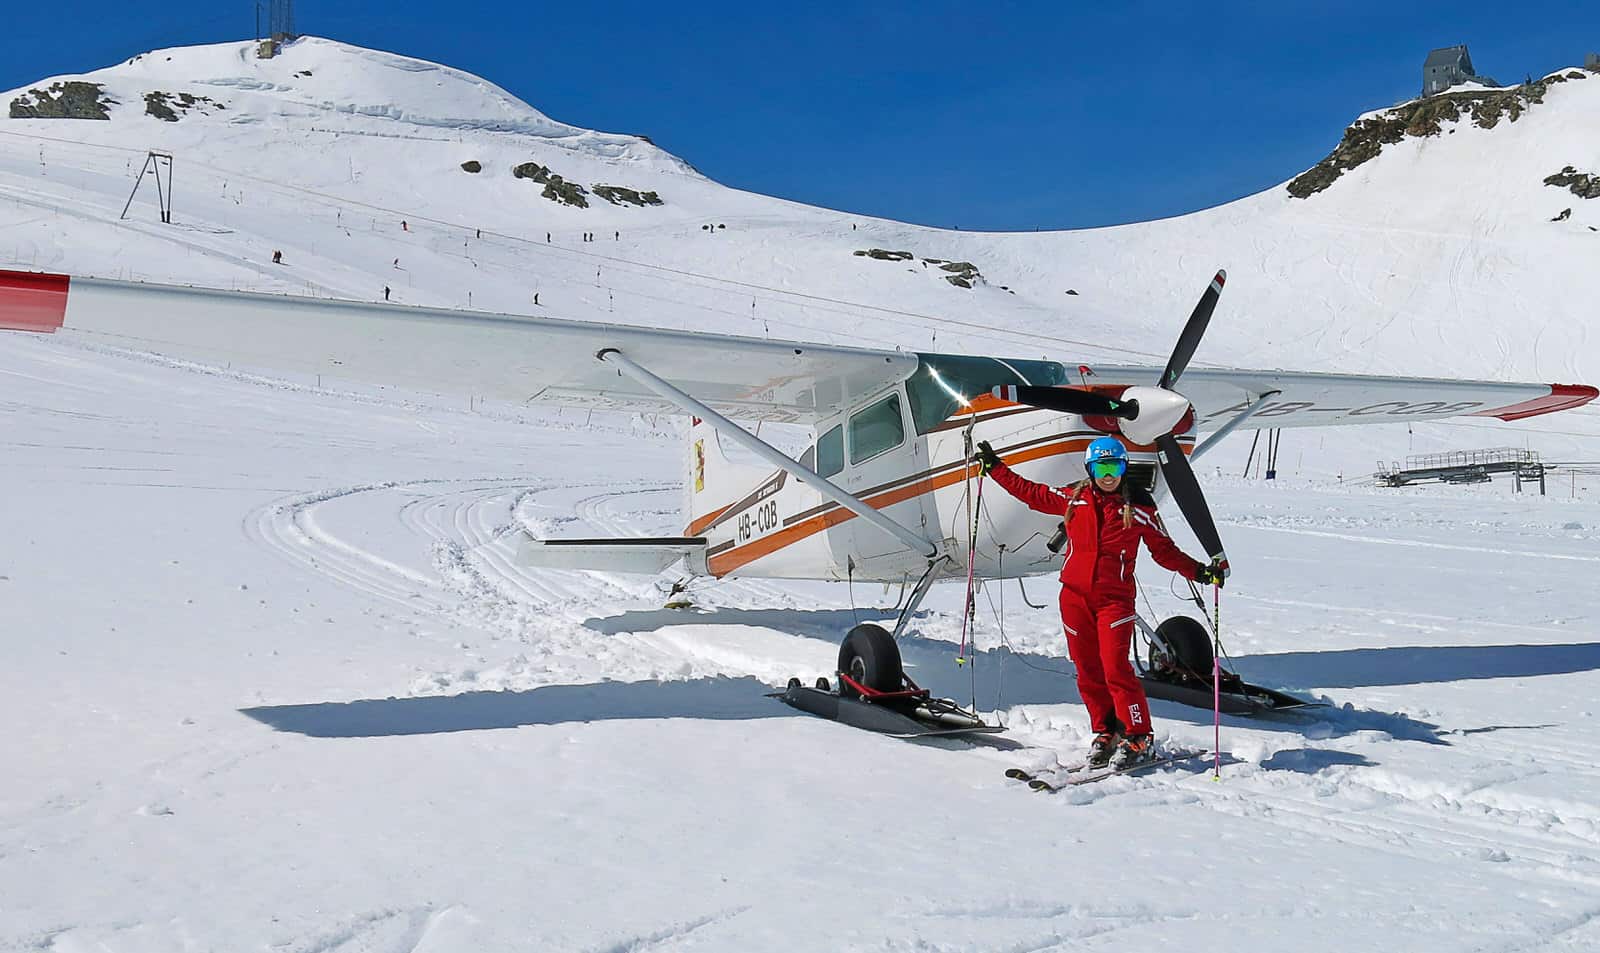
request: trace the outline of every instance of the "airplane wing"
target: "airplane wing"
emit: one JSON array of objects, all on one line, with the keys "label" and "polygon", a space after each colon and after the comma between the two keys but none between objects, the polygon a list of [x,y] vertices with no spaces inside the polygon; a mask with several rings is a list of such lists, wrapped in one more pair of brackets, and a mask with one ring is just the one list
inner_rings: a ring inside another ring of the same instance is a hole
[{"label": "airplane wing", "polygon": [[[102,343],[207,363],[322,374],[357,381],[530,402],[673,414],[679,409],[596,358],[598,350],[615,347],[687,393],[733,418],[815,423],[925,369],[955,412],[964,395],[981,395],[997,384],[1078,384],[1076,365],[830,346],[538,317],[239,292],[0,270],[0,328],[40,332],[68,332]],[[1189,368],[1176,388],[1193,403],[1202,430],[1222,425],[1264,393],[1268,403],[1245,423],[1248,428],[1310,427],[1484,416],[1514,420],[1581,406],[1600,394],[1591,386],[1446,380],[1277,371]],[[1151,384],[1162,374],[1158,366],[1096,366],[1086,381],[1092,386]]]},{"label": "airplane wing", "polygon": [[226,364],[312,374],[420,390],[651,413],[679,413],[677,408],[595,358],[601,348],[616,348],[715,409],[734,417],[808,423],[839,411],[909,376],[918,366],[913,354],[514,315],[413,307],[16,272],[0,271],[0,329],[72,333],[99,343],[216,365]]},{"label": "airplane wing", "polygon": [[[1494,417],[1509,421],[1575,408],[1596,399],[1600,391],[1587,385],[1516,383],[1259,370],[1192,368],[1186,370],[1175,388],[1194,405],[1200,430],[1214,429],[1247,408],[1259,396],[1267,393],[1266,404],[1243,424],[1244,429],[1295,428],[1422,421],[1464,416]],[[1126,366],[1094,366],[1087,380],[1092,386],[1149,384],[1160,376],[1160,367]]]}]

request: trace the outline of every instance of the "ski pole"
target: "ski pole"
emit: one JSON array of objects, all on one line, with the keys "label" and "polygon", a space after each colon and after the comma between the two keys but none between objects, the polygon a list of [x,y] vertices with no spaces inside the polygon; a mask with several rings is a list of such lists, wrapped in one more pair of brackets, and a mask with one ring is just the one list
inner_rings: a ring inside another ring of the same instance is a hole
[{"label": "ski pole", "polygon": [[961,639],[957,660],[958,666],[965,664],[969,625],[975,614],[975,600],[974,587],[976,552],[976,540],[981,510],[981,499],[984,482],[981,470],[978,479],[970,534],[966,597],[964,608]]},{"label": "ski pole", "polygon": [[1213,649],[1214,728],[1214,782],[1220,782],[1220,588],[1220,583],[1215,583],[1214,588],[1213,633],[1214,642]]}]

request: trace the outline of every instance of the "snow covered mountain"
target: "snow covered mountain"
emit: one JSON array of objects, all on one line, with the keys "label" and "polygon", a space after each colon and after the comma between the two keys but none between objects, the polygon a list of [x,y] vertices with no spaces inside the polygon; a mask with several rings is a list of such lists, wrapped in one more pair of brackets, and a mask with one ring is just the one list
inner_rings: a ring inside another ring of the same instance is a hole
[{"label": "snow covered mountain", "polygon": [[[1231,270],[1223,311],[1199,357],[1210,364],[1575,382],[1600,379],[1595,335],[1600,207],[1543,179],[1567,168],[1600,175],[1600,84],[1580,69],[1551,74],[1533,100],[1518,92],[1490,129],[1466,108],[1452,119],[1432,99],[1341,152],[1350,171],[1303,199],[1281,187],[1190,216],[1112,228],[1038,234],[952,232],[848,215],[724,188],[640,137],[593,132],[553,121],[495,86],[456,69],[308,37],[263,61],[249,42],[157,51],[87,75],[55,77],[3,95],[13,118],[0,123],[0,257],[27,268],[376,300],[481,309],[540,313],[675,327],[716,327],[807,340],[1090,360],[1163,360],[1176,329],[1215,266]],[[146,178],[125,221],[117,220],[150,148],[174,155],[174,226],[156,223],[154,181]],[[103,119],[28,118],[45,98],[62,103],[73,89]],[[1454,428],[1425,448],[1521,440]],[[860,254],[874,249],[912,253],[910,261]],[[1572,430],[1568,417],[1530,429]],[[1382,154],[1355,165],[1347,154]],[[1553,438],[1546,451],[1574,451]]]},{"label": "snow covered mountain", "polygon": [[[1511,426],[1489,421],[1289,437],[1276,485],[1202,472],[1237,571],[1222,598],[1224,640],[1246,677],[1332,703],[1293,720],[1224,720],[1222,782],[1182,770],[1041,798],[1007,787],[1001,768],[1071,759],[1088,738],[1052,611],[1028,611],[1010,588],[984,591],[971,666],[953,664],[963,591],[936,589],[903,648],[918,680],[1006,722],[1018,751],[906,745],[794,714],[761,693],[832,670],[842,629],[886,614],[893,592],[738,580],[698,593],[702,613],[666,613],[648,580],[518,567],[509,538],[521,527],[576,534],[676,534],[682,444],[669,422],[564,413],[153,359],[59,336],[0,334],[0,766],[0,948],[30,950],[478,951],[1244,949],[1588,950],[1600,945],[1600,808],[1596,804],[1600,483],[1576,474],[1542,499],[1504,486],[1387,490],[1333,482],[1409,452],[1519,443],[1562,459],[1600,459],[1600,415],[1592,407]],[[1600,201],[1600,76],[1569,70],[1530,87],[1438,98],[1361,116],[1325,164],[1264,193],[1183,218],[1068,233],[950,232],[818,209],[725,188],[642,138],[563,125],[467,72],[309,37],[262,61],[247,42],[165,51],[0,94],[0,267],[696,328],[820,341],[1157,364],[1216,266],[1231,276],[1198,363],[1592,383],[1600,381]],[[1210,746],[1211,714],[1157,701],[1151,710],[1163,744]],[[173,155],[173,223],[158,222],[152,179],[119,217],[150,149]],[[1139,566],[1147,614],[1193,613],[1154,566]]]}]

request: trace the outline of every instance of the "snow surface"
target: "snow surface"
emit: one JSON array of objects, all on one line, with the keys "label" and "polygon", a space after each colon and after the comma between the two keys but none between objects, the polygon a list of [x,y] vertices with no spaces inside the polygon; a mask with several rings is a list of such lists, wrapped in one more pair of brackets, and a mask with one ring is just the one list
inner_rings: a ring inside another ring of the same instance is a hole
[{"label": "snow surface", "polygon": [[[1004,720],[1021,749],[899,743],[793,713],[762,692],[831,670],[841,630],[894,601],[879,589],[734,580],[700,589],[698,613],[667,612],[647,578],[522,570],[510,560],[517,528],[572,534],[678,533],[682,445],[673,421],[552,411],[189,364],[104,349],[70,335],[1,337],[0,722],[0,948],[49,951],[842,950],[1258,949],[1585,950],[1600,948],[1600,733],[1599,480],[1563,471],[1544,497],[1492,486],[1379,490],[1361,482],[1374,461],[1430,450],[1526,443],[1556,459],[1600,461],[1600,414],[1290,435],[1274,484],[1237,477],[1248,440],[1200,468],[1237,571],[1221,603],[1224,639],[1247,678],[1328,700],[1332,707],[1273,720],[1224,719],[1222,780],[1196,767],[1038,797],[1007,784],[1001,770],[1071,759],[1089,740],[1053,613],[1027,609],[1014,586],[985,590],[975,666],[954,665],[960,587],[939,586],[904,644],[915,678]],[[1562,84],[1518,122],[1401,143],[1304,203],[1279,189],[1181,219],[1062,234],[972,234],[873,220],[724,189],[642,139],[566,127],[461,71],[309,38],[264,63],[240,44],[154,52],[92,75],[120,101],[111,121],[0,121],[0,265],[342,297],[504,310],[541,313],[852,343],[1157,364],[1215,266],[1229,268],[1229,287],[1199,357],[1214,364],[1595,383],[1598,212],[1539,181],[1567,164],[1600,172],[1600,79]],[[532,159],[574,181],[659,190],[662,208],[558,207],[508,170]],[[176,226],[157,224],[146,184],[125,222],[117,217],[149,147],[176,154]],[[988,282],[965,292],[918,266],[851,256],[872,246],[977,263]],[[143,93],[159,88],[221,99],[227,108],[166,124],[143,114]],[[1153,702],[1164,743],[1210,745],[1210,713]],[[1163,571],[1142,567],[1150,616],[1184,612]],[[1054,583],[1036,580],[1027,595],[1048,604]]]}]

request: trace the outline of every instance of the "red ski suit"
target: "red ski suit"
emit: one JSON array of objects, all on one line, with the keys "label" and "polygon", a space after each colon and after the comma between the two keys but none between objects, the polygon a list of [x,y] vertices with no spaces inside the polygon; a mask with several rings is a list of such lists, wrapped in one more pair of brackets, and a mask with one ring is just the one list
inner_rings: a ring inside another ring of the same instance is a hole
[{"label": "red ski suit", "polygon": [[1147,699],[1128,657],[1134,629],[1135,567],[1141,539],[1157,563],[1192,580],[1203,565],[1182,552],[1167,534],[1149,494],[1136,490],[1127,498],[1120,490],[1106,493],[1089,483],[1058,489],[1027,480],[1000,463],[990,473],[1002,488],[1035,511],[1063,517],[1067,530],[1059,603],[1070,656],[1077,671],[1077,686],[1097,733],[1116,729],[1128,735],[1148,734],[1152,730]]}]

